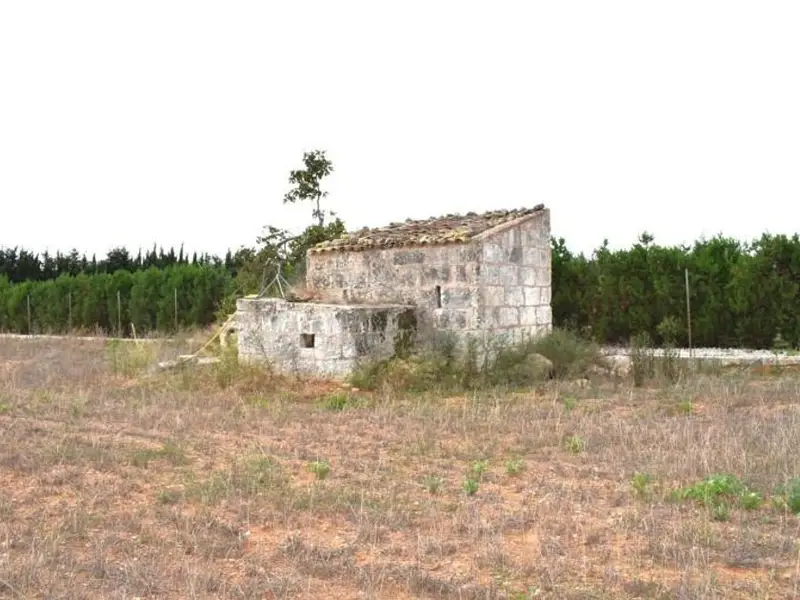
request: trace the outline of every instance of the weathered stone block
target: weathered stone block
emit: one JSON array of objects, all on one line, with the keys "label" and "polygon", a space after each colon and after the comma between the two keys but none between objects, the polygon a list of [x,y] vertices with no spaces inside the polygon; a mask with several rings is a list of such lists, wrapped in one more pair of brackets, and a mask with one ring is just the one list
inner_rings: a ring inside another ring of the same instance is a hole
[{"label": "weathered stone block", "polygon": [[393,263],[396,265],[420,264],[425,261],[425,254],[422,250],[416,249],[410,250],[400,249],[395,252],[393,258]]},{"label": "weathered stone block", "polygon": [[[417,288],[420,284],[420,272],[418,268],[406,268],[399,268],[396,273],[397,279],[396,284],[404,288]],[[391,285],[391,280],[382,285]]]},{"label": "weathered stone block", "polygon": [[463,309],[473,307],[476,302],[478,287],[449,287],[441,290],[441,299],[443,308],[452,309]]},{"label": "weathered stone block", "polygon": [[505,298],[506,288],[501,285],[489,285],[484,288],[483,297],[483,302],[485,306],[490,307],[502,306],[505,305]]},{"label": "weathered stone block", "polygon": [[536,268],[536,282],[539,287],[550,287],[551,283],[551,270],[549,265]]},{"label": "weathered stone block", "polygon": [[517,307],[523,306],[526,304],[524,299],[523,288],[518,286],[505,288],[505,293],[504,304],[508,306]]},{"label": "weathered stone block", "polygon": [[504,264],[483,264],[482,277],[484,285],[501,286],[508,287],[520,284],[520,268],[512,265]]},{"label": "weathered stone block", "polygon": [[523,266],[529,266],[534,267],[540,264],[540,260],[539,249],[533,246],[525,246],[523,249]]},{"label": "weathered stone block", "polygon": [[550,305],[552,298],[552,290],[551,285],[547,285],[540,288],[540,300],[539,305]]},{"label": "weathered stone block", "polygon": [[539,282],[539,277],[538,273],[539,269],[536,267],[522,267],[519,269],[520,277],[520,282],[523,286],[530,287],[537,287]]},{"label": "weathered stone block", "polygon": [[524,293],[524,305],[528,307],[533,306],[538,306],[541,302],[541,293],[542,289],[537,287],[529,287],[527,286],[522,288]]},{"label": "weathered stone block", "polygon": [[435,316],[434,321],[438,329],[460,331],[465,330],[469,324],[469,320],[468,311],[462,310],[455,310],[437,309],[434,314]]},{"label": "weathered stone block", "polygon": [[552,260],[552,251],[548,242],[547,246],[538,250],[538,257],[537,261],[540,266],[549,268],[551,264]]},{"label": "weathered stone block", "polygon": [[450,260],[455,263],[469,264],[478,261],[481,254],[481,249],[477,244],[471,243],[473,244],[461,244],[451,248],[449,252]]},{"label": "weathered stone block", "polygon": [[498,243],[489,243],[487,242],[483,249],[483,262],[491,264],[501,264],[507,262],[507,253],[504,247]]},{"label": "weathered stone block", "polygon": [[421,276],[419,281],[420,285],[443,285],[449,283],[451,280],[451,270],[449,265],[445,264],[440,264],[436,265],[425,265],[421,271]]},{"label": "weathered stone block", "polygon": [[538,310],[538,306],[526,306],[519,309],[520,318],[520,324],[527,326],[534,326],[539,324],[539,320],[540,318]]},{"label": "weathered stone block", "polygon": [[552,321],[552,314],[550,306],[540,306],[536,308],[537,312],[537,325],[551,325]]},{"label": "weathered stone block", "polygon": [[515,307],[494,307],[494,313],[496,322],[499,327],[511,327],[519,324],[519,309]]},{"label": "weathered stone block", "polygon": [[447,310],[442,309],[438,309],[433,312],[433,322],[436,329],[450,329],[450,318],[451,312]]}]

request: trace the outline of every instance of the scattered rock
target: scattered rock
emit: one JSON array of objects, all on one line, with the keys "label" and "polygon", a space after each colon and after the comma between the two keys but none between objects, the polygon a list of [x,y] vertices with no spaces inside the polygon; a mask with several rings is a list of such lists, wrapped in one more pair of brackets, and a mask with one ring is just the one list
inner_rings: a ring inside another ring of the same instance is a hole
[{"label": "scattered rock", "polygon": [[600,364],[594,364],[589,366],[586,374],[604,377],[612,376],[626,378],[631,372],[632,365],[630,357],[625,355],[605,355]]},{"label": "scattered rock", "polygon": [[527,356],[525,360],[526,366],[532,370],[537,376],[543,379],[550,378],[554,375],[554,366],[551,360],[540,354],[534,353]]},{"label": "scattered rock", "polygon": [[631,357],[616,355],[611,357],[609,362],[612,364],[612,370],[616,375],[624,377],[630,374],[632,367],[632,362]]},{"label": "scattered rock", "polygon": [[159,362],[157,366],[161,369],[171,369],[183,364],[205,365],[218,363],[219,359],[216,357],[198,357],[191,355],[180,355],[177,359],[168,361]]}]

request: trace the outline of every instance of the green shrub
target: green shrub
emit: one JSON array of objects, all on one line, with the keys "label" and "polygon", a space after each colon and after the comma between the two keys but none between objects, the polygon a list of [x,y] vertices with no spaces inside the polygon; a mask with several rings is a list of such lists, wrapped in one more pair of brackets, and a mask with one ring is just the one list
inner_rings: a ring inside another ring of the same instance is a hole
[{"label": "green shrub", "polygon": [[653,477],[647,473],[636,472],[631,480],[631,485],[637,495],[644,498],[648,498],[651,494],[651,485],[653,481]]},{"label": "green shrub", "polygon": [[784,506],[794,514],[800,514],[800,478],[793,478],[785,483],[778,486],[775,491],[776,496]]},{"label": "green shrub", "polygon": [[648,332],[640,332],[633,336],[630,346],[631,369],[633,377],[634,387],[642,387],[646,382],[654,376],[655,372],[655,358],[652,346],[652,340]]},{"label": "green shrub", "polygon": [[440,490],[443,482],[440,476],[433,475],[426,475],[423,479],[423,487],[431,494],[437,494]]},{"label": "green shrub", "polygon": [[452,337],[442,336],[429,348],[398,357],[376,361],[366,361],[358,366],[348,380],[354,386],[361,389],[387,388],[409,392],[423,392],[434,391],[458,393],[466,391],[499,387],[510,388],[522,388],[540,383],[552,377],[570,377],[586,373],[593,364],[602,364],[602,359],[596,346],[574,334],[557,330],[538,339],[511,344],[501,338],[491,341],[483,348],[479,348],[475,340],[468,340],[463,348],[457,347]]},{"label": "green shrub", "polygon": [[479,489],[480,485],[476,479],[467,477],[462,484],[462,488],[466,494],[466,495],[471,496],[477,493]]},{"label": "green shrub", "polygon": [[335,411],[342,411],[363,406],[364,404],[363,400],[346,392],[340,392],[329,395],[322,399],[321,404],[326,410]]},{"label": "green shrub", "polygon": [[566,449],[570,452],[574,454],[578,454],[582,453],[585,449],[585,440],[581,437],[577,435],[571,435],[566,438],[564,443]]},{"label": "green shrub", "polygon": [[105,342],[106,348],[106,358],[109,369],[112,373],[128,376],[134,375],[141,372],[155,364],[157,347],[154,343],[145,342],[123,341],[116,339],[110,339]]},{"label": "green shrub", "polygon": [[308,464],[309,471],[315,474],[318,480],[322,480],[326,478],[329,473],[331,469],[330,464],[325,460],[315,460]]},{"label": "green shrub", "polygon": [[524,461],[520,458],[512,458],[507,460],[505,464],[505,468],[506,474],[510,476],[514,476],[519,475],[522,471],[524,467]]},{"label": "green shrub", "polygon": [[677,497],[681,499],[692,499],[704,505],[708,506],[713,504],[722,498],[735,498],[743,494],[748,491],[746,487],[736,476],[729,474],[714,474],[709,476],[697,483],[686,487],[677,492]]},{"label": "green shrub", "polygon": [[763,504],[763,496],[750,488],[733,474],[712,474],[697,483],[672,492],[673,500],[692,500],[709,509],[714,520],[728,520],[731,507],[737,506],[746,510],[756,510]]},{"label": "green shrub", "polygon": [[586,374],[590,367],[602,363],[602,359],[598,348],[596,344],[570,331],[556,328],[546,335],[532,342],[531,350],[543,356],[552,362],[554,376],[558,378],[575,377]]}]

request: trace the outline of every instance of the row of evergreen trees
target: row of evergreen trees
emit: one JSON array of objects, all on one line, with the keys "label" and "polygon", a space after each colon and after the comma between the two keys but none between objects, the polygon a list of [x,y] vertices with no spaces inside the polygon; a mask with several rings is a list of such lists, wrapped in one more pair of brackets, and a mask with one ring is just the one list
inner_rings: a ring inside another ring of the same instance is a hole
[{"label": "row of evergreen trees", "polygon": [[605,245],[588,257],[570,253],[563,239],[553,240],[552,305],[555,324],[584,331],[597,341],[608,344],[625,344],[637,333],[647,332],[654,340],[664,343],[667,329],[678,345],[688,344],[685,269],[689,274],[692,343],[700,347],[739,347],[764,349],[784,345],[796,348],[800,345],[800,242],[799,236],[765,235],[749,244],[721,236],[699,241],[690,247],[666,247],[653,244],[653,238],[644,233],[631,249],[612,251]]},{"label": "row of evergreen trees", "polygon": [[[604,344],[625,344],[637,333],[646,332],[659,343],[664,342],[665,331],[670,330],[677,344],[687,345],[685,272],[688,268],[693,345],[701,347],[733,347],[770,348],[779,343],[798,348],[800,341],[800,238],[768,234],[749,244],[720,236],[685,247],[658,246],[645,234],[631,249],[612,251],[605,244],[590,256],[569,252],[564,239],[552,239],[552,302],[554,325],[579,330]],[[196,262],[185,258],[165,267],[139,267],[138,256],[130,269],[106,267],[107,272],[68,271],[45,281],[42,276],[16,283],[9,277],[0,275],[0,330],[18,332],[59,332],[71,329],[101,329],[109,333],[129,334],[131,322],[138,332],[168,332],[177,327],[211,324],[221,306],[231,307],[233,294],[255,292],[263,261],[252,251],[240,254],[252,263],[236,275],[235,260]]]},{"label": "row of evergreen trees", "polygon": [[112,273],[65,275],[46,281],[29,281],[13,284],[5,277],[0,276],[0,331],[23,333],[63,333],[77,330],[96,331],[128,337],[132,334],[132,324],[138,336],[156,331],[167,333],[197,325],[203,326],[213,323],[223,300],[234,292],[232,276],[223,266],[182,264],[160,269],[154,266],[134,272],[119,269]]},{"label": "row of evergreen trees", "polygon": [[242,251],[235,253],[228,251],[224,258],[207,254],[185,253],[182,245],[176,254],[174,247],[166,250],[162,247],[158,248],[154,247],[149,251],[144,252],[140,249],[137,254],[131,254],[127,249],[120,247],[110,250],[106,256],[98,260],[94,255],[90,258],[74,249],[67,253],[58,252],[53,255],[47,252],[40,254],[20,248],[0,248],[0,277],[4,276],[13,283],[20,283],[28,281],[50,281],[63,275],[94,274],[104,273],[111,274],[122,270],[134,272],[154,267],[161,269],[179,265],[224,266],[233,276],[241,265]]}]

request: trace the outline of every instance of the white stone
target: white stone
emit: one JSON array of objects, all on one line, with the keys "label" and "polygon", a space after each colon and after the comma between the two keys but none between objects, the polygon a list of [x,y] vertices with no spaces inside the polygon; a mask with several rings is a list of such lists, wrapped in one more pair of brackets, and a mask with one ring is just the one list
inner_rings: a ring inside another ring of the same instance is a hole
[{"label": "white stone", "polygon": [[534,307],[540,305],[542,302],[541,298],[542,292],[542,288],[534,287],[527,287],[522,288],[524,291],[524,306],[529,307]]},{"label": "white stone", "polygon": [[539,325],[550,325],[552,322],[552,315],[550,306],[540,306],[536,308],[537,319],[536,324]]},{"label": "white stone", "polygon": [[518,286],[505,288],[505,296],[504,303],[506,306],[519,307],[525,305],[525,301],[524,297],[523,288]]},{"label": "white stone", "polygon": [[505,305],[505,300],[506,288],[502,286],[488,286],[484,288],[483,302],[486,307],[496,307]]}]

